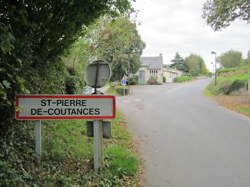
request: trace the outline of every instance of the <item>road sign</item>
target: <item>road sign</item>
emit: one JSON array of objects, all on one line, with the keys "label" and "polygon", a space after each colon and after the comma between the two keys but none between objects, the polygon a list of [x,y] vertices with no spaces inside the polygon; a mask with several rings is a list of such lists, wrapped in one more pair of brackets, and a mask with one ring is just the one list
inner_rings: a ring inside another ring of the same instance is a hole
[{"label": "road sign", "polygon": [[126,80],[121,80],[121,85],[126,86]]},{"label": "road sign", "polygon": [[111,119],[115,118],[116,107],[115,100],[115,96],[105,96],[97,95],[93,96],[73,95],[18,95],[16,98],[16,119],[25,120],[30,120],[53,119]]},{"label": "road sign", "polygon": [[88,65],[86,72],[86,81],[88,85],[94,88],[98,88],[102,87],[109,81],[111,74],[111,70],[109,64],[101,60],[98,60]]}]

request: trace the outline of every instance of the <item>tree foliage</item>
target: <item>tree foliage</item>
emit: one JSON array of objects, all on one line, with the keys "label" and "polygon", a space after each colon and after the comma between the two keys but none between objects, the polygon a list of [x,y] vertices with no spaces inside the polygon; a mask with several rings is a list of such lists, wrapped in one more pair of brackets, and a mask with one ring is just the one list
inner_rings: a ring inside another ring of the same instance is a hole
[{"label": "tree foliage", "polygon": [[174,67],[178,70],[186,72],[188,72],[188,66],[184,63],[184,59],[182,58],[178,52],[177,52],[173,60],[170,61],[174,63],[170,65],[170,67]]},{"label": "tree foliage", "polygon": [[85,37],[80,36],[78,40],[74,42],[74,44],[66,51],[62,57],[62,60],[67,68],[67,74],[65,79],[66,93],[72,93],[70,94],[77,93],[81,93],[82,89],[85,84],[85,73],[87,65],[91,62],[90,45],[90,44],[89,40]]},{"label": "tree foliage", "polygon": [[145,46],[144,42],[141,39],[138,33],[136,28],[136,24],[131,22],[127,17],[121,17],[114,20],[110,20],[109,18],[104,18],[96,23],[95,27],[90,33],[90,38],[92,42],[92,46],[93,54],[98,58],[103,60],[107,62],[111,65],[112,73],[111,80],[121,80],[124,75],[128,75],[130,73],[135,73],[139,69],[140,65],[140,57]]},{"label": "tree foliage", "polygon": [[189,57],[185,58],[185,63],[188,67],[190,73],[199,74],[207,74],[208,72],[208,71],[205,65],[204,61],[201,56],[193,54],[192,53]]},{"label": "tree foliage", "polygon": [[[31,149],[33,144],[31,137],[32,131],[32,127],[29,122],[18,122],[14,120],[15,104],[15,98],[16,94],[65,93],[65,79],[66,69],[61,57],[70,46],[78,39],[80,34],[84,36],[83,30],[100,16],[104,14],[108,14],[115,16],[121,13],[125,13],[130,7],[130,0],[73,0],[38,0],[34,1],[28,0],[18,0],[4,1],[0,0],[0,5],[0,100],[0,150],[3,150],[0,154],[0,160],[6,160],[17,169],[16,173],[27,172],[23,169],[25,161],[33,161],[27,157],[19,158],[18,153],[27,148]],[[15,185],[6,185],[9,186],[17,186]],[[3,181],[1,177],[0,181]]]},{"label": "tree foliage", "polygon": [[223,54],[219,57],[219,61],[222,65],[224,68],[228,68],[235,67],[240,65],[242,61],[242,53],[238,51],[235,51],[231,50]]},{"label": "tree foliage", "polygon": [[6,132],[1,128],[7,128],[6,120],[13,120],[14,102],[16,93],[41,93],[62,92],[64,83],[62,76],[64,72],[64,66],[60,58],[64,52],[78,37],[79,31],[91,23],[102,14],[109,13],[113,15],[116,13],[123,12],[128,9],[130,5],[129,0],[98,0],[94,1],[90,0],[83,1],[79,0],[72,1],[64,0],[41,0],[35,1],[25,0],[23,1],[0,1],[0,45],[0,58],[1,62],[0,71],[0,88],[1,102],[0,109],[3,119],[1,122],[6,121],[0,127],[0,132]]},{"label": "tree foliage", "polygon": [[250,23],[250,4],[249,0],[207,0],[203,7],[203,18],[206,19],[207,24],[211,26],[214,30],[218,30],[225,27],[229,26],[231,22],[238,18],[248,22],[246,23]]}]

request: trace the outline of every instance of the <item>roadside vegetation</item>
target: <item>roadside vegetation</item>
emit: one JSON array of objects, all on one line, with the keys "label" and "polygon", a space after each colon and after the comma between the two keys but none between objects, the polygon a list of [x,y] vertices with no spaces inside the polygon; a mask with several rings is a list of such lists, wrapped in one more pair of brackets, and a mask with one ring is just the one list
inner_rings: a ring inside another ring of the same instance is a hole
[{"label": "roadside vegetation", "polygon": [[211,76],[211,72],[210,74],[207,69],[203,59],[201,56],[194,54],[192,54],[184,59],[181,55],[177,52],[173,60],[172,61],[173,63],[169,66],[171,67],[184,72],[182,76],[174,78],[174,82],[180,83],[183,82],[187,82],[195,79],[200,76]]},{"label": "roadside vegetation", "polygon": [[147,82],[148,85],[159,85],[162,84],[157,81],[157,77],[155,77],[151,76],[151,78],[150,76]]},{"label": "roadside vegetation", "polygon": [[[221,63],[222,67],[218,73],[218,83],[216,86],[212,81],[205,91],[205,95],[211,96],[215,99],[220,103],[228,108],[246,115],[250,116],[250,103],[249,99],[250,79],[250,50],[246,59],[242,59],[242,52],[230,50],[220,56],[217,60]],[[238,19],[244,20],[249,24],[249,19],[250,13],[248,8],[249,6],[249,0],[242,0],[228,1],[224,0],[220,1],[212,0],[213,1],[207,0],[204,4],[203,9],[203,13],[202,17],[206,20],[207,24],[211,26],[216,32],[229,26],[230,26],[230,23]],[[243,96],[241,95],[248,95],[249,96]]]},{"label": "roadside vegetation", "polygon": [[121,125],[121,115],[113,122],[113,138],[105,141],[105,166],[98,174],[92,170],[92,139],[86,137],[85,120],[75,121],[70,120],[62,121],[43,121],[43,156],[40,163],[34,152],[34,125],[32,121],[17,121],[14,116],[15,110],[15,95],[20,94],[81,94],[85,83],[84,77],[87,65],[96,59],[102,59],[110,63],[113,73],[112,79],[116,79],[127,73],[128,61],[130,62],[130,71],[133,72],[138,70],[140,56],[145,45],[138,34],[135,23],[128,18],[133,11],[130,0],[108,0],[84,1],[79,0],[73,1],[45,1],[1,1],[0,15],[1,19],[0,30],[0,109],[1,116],[0,129],[0,186],[106,186],[134,186],[138,182],[136,177],[140,161],[133,152],[133,147],[131,138],[126,131],[125,127]]},{"label": "roadside vegetation", "polygon": [[174,82],[178,83],[191,81],[192,80],[195,78],[192,76],[182,75],[184,76],[176,77],[174,80]]},{"label": "roadside vegetation", "polygon": [[[86,121],[82,120],[43,121],[43,126],[42,130],[43,136],[43,141],[42,158],[39,163],[34,154],[34,146],[29,147],[28,142],[22,143],[20,144],[25,145],[19,152],[19,158],[18,162],[10,163],[2,160],[0,163],[0,170],[1,174],[0,179],[0,186],[83,186],[87,187],[112,186],[134,186],[138,185],[140,181],[139,172],[140,161],[138,157],[135,153],[132,137],[128,133],[125,126],[127,122],[123,121],[121,113],[117,113],[117,118],[112,121],[112,139],[104,139],[104,168],[97,173],[93,171],[93,153],[92,148],[93,142],[93,138],[87,137],[85,125]],[[16,168],[12,166],[16,164],[23,169],[20,171]],[[31,136],[32,140],[34,140],[32,133]],[[32,124],[29,124],[31,130]]]},{"label": "roadside vegetation", "polygon": [[246,94],[247,90],[248,76],[247,68],[246,70],[245,67],[243,67],[236,70],[234,67],[233,71],[226,70],[224,70],[228,72],[223,72],[223,75],[219,70],[217,80],[215,86],[215,80],[212,81],[207,88],[212,95],[239,95]]},{"label": "roadside vegetation", "polygon": [[217,79],[215,83],[215,79],[209,84],[207,88],[211,95],[242,95],[247,94],[248,87],[248,83],[250,67],[250,50],[246,59],[243,59],[242,56],[241,52],[230,50],[217,58],[217,63],[219,62],[221,66],[221,68],[220,69],[216,71]]},{"label": "roadside vegetation", "polygon": [[129,89],[127,85],[125,86],[121,85],[121,83],[117,81],[115,82],[111,82],[109,83],[109,87],[107,91],[107,94],[114,95],[122,95],[122,96],[130,94],[129,93]]},{"label": "roadside vegetation", "polygon": [[215,83],[215,79],[208,85],[205,91],[205,95],[209,96],[218,102],[222,105],[230,109],[241,113],[245,115],[250,116],[250,100],[248,88],[249,73],[250,67],[250,51],[246,59],[242,59],[240,52],[235,52],[231,50],[231,51],[225,53],[221,55],[218,59],[222,66],[217,72],[217,79]]}]

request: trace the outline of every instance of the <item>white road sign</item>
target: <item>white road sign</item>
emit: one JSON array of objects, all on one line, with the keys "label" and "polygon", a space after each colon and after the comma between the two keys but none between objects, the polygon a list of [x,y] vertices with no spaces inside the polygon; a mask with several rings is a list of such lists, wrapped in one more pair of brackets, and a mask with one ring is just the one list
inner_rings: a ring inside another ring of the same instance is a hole
[{"label": "white road sign", "polygon": [[110,119],[115,118],[116,107],[115,100],[115,96],[101,96],[97,95],[93,96],[73,95],[18,95],[16,98],[16,119],[27,120],[50,119]]}]

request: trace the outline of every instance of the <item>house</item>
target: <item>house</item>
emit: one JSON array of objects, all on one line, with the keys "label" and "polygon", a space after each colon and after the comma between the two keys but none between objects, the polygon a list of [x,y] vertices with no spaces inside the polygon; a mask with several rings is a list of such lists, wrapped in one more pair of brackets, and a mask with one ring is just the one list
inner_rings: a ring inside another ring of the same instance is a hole
[{"label": "house", "polygon": [[164,64],[163,67],[163,75],[165,78],[167,83],[168,82],[174,82],[174,79],[177,77],[181,76],[183,73],[183,72],[174,68],[172,68],[168,65]]},{"label": "house", "polygon": [[138,77],[138,82],[141,84],[146,84],[150,77],[155,77],[159,83],[162,83],[163,81],[163,58],[161,53],[159,56],[151,57],[141,57],[141,62],[142,64],[137,73]]},{"label": "house", "polygon": [[171,68],[168,66],[163,64],[163,57],[161,53],[159,56],[149,57],[141,57],[141,62],[142,64],[139,70],[136,74],[138,77],[138,82],[141,84],[146,84],[148,80],[152,77],[156,78],[157,82],[159,83],[163,83],[163,77],[167,78],[166,79],[166,82],[173,82],[174,78],[181,75],[182,73],[182,72],[175,69]]}]

